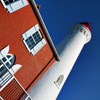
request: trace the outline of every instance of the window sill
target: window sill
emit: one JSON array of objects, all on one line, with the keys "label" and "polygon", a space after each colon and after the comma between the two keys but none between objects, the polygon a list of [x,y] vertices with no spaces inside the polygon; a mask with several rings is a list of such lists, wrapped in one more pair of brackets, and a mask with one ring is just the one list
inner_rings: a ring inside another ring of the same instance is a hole
[{"label": "window sill", "polygon": [[3,0],[1,0],[2,3],[5,8],[7,8],[8,12],[11,13],[29,4],[28,3],[26,0],[22,0],[16,1],[10,4],[6,5]]}]

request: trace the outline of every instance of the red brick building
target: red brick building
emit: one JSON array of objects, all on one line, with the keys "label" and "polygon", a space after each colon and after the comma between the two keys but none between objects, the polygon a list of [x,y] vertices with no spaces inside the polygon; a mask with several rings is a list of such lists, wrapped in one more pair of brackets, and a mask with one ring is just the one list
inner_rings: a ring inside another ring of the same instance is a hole
[{"label": "red brick building", "polygon": [[31,98],[27,93],[34,85],[40,78],[56,60],[60,60],[53,44],[46,28],[38,10],[38,8],[35,3],[34,0],[1,0],[0,5],[0,99],[7,100],[31,100]]}]

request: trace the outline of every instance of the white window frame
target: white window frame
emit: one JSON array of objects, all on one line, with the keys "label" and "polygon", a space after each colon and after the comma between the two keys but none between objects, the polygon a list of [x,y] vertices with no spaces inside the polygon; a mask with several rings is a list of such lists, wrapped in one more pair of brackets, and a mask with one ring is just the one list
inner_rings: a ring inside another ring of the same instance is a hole
[{"label": "white window frame", "polygon": [[[5,64],[8,62],[11,66],[11,64],[10,60],[12,59],[14,55],[12,54],[8,54],[2,58],[5,58],[6,59],[5,63],[1,58],[2,64],[1,66],[0,64],[0,68],[4,66],[5,66],[9,67]],[[9,68],[9,69],[12,74],[14,74],[23,66],[19,64],[13,64],[12,67]],[[7,56],[8,55],[12,56],[8,59]]]},{"label": "white window frame", "polygon": [[[8,61],[11,66],[11,64],[10,60],[12,59],[14,55],[12,54],[8,54],[5,56],[6,60],[5,63],[1,58],[1,62],[2,61],[5,66]],[[12,56],[8,59],[7,56],[8,55]],[[2,66],[3,66],[3,65],[2,64]]]},{"label": "white window frame", "polygon": [[[7,73],[8,72],[11,72],[9,73],[13,76],[7,81],[5,81],[6,83],[0,88],[0,92],[14,77],[13,74],[14,74],[23,66],[19,64],[13,64],[11,68],[9,69],[6,64],[8,61],[10,65],[11,64],[10,59],[12,59],[14,55],[12,54],[8,54],[9,50],[9,45],[7,46],[1,50],[0,51],[0,60],[2,61],[2,65],[0,65],[1,68],[3,65],[4,65],[8,71],[5,73],[1,76],[3,77],[0,77],[1,82],[2,80],[2,78],[5,77],[5,76]],[[7,60],[5,62],[1,59],[5,58]],[[9,58],[7,58],[7,54],[8,55],[12,56]],[[7,76],[8,78],[8,75]]]},{"label": "white window frame", "polygon": [[3,100],[5,100],[1,97],[0,95],[0,99]]},{"label": "white window frame", "polygon": [[58,89],[60,88],[61,84],[62,84],[64,79],[64,75],[60,75],[56,81],[54,81],[54,82]]},{"label": "white window frame", "polygon": [[14,2],[7,5],[5,3],[3,0],[1,0],[2,5],[3,3],[4,8],[7,8],[7,10],[10,14],[11,13],[27,5],[28,5],[28,4],[27,0],[19,0]]},{"label": "white window frame", "polygon": [[[33,55],[35,55],[46,43],[46,41],[42,36],[40,32],[38,24],[36,24],[36,25],[29,29],[29,30],[22,34],[23,42],[25,45],[28,51]],[[37,33],[37,30],[39,34],[42,39],[42,40],[37,43],[32,49],[30,49],[25,41],[27,39],[34,34],[35,34],[36,31]]]}]

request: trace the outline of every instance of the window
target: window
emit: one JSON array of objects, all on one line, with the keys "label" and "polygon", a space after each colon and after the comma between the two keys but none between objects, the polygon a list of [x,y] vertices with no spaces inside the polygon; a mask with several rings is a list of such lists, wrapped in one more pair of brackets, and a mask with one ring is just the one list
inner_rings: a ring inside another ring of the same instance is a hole
[{"label": "window", "polygon": [[14,63],[15,59],[15,56],[11,54],[7,54],[6,57],[2,58],[3,63],[9,68],[11,68]]},{"label": "window", "polygon": [[60,75],[57,80],[57,81],[54,82],[58,88],[58,90],[63,81],[64,77],[64,75]]},{"label": "window", "polygon": [[36,32],[31,36],[28,37],[25,41],[30,50],[40,41],[42,40],[42,38],[41,33],[40,35],[38,31]]},{"label": "window", "polygon": [[6,5],[13,3],[14,2],[19,0],[3,0]]},{"label": "window", "polygon": [[32,55],[35,55],[46,43],[45,39],[43,37],[40,32],[38,25],[37,23],[35,26],[34,26],[26,32],[23,34],[22,33],[23,41],[24,43],[29,52],[31,52]]},{"label": "window", "polygon": [[5,68],[5,64],[9,69],[13,66],[15,60],[15,56],[11,54],[9,54],[7,55],[0,60],[0,76],[8,70]]},{"label": "window", "polygon": [[28,5],[28,4],[27,0],[1,0],[2,3],[5,8],[7,8],[8,12],[11,13],[27,5]]},{"label": "window", "polygon": [[20,66],[22,65],[18,64],[14,65],[15,61],[15,56],[12,54],[8,54],[9,50],[9,46],[7,46],[1,50],[0,53],[0,76],[2,76],[7,70],[6,66],[7,68],[8,66],[8,68],[12,74],[13,74],[22,67]]},{"label": "window", "polygon": [[35,43],[31,35],[30,37],[25,40],[26,43],[30,50],[34,47]]},{"label": "window", "polygon": [[38,43],[42,38],[41,34],[40,36],[38,32],[39,31],[36,32],[32,35],[36,43]]}]

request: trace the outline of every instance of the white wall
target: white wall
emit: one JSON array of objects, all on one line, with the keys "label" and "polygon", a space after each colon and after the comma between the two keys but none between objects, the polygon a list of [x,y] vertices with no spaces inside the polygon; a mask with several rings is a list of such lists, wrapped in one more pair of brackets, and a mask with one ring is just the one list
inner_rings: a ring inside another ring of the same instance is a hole
[{"label": "white wall", "polygon": [[[79,31],[79,28],[78,30],[74,29],[72,34],[70,34],[57,46],[57,50],[60,57],[60,62],[58,62],[56,61],[49,69],[42,77],[34,86],[29,92],[29,94],[33,99],[34,100],[55,100],[57,97],[60,91],[68,76],[77,58],[81,51],[81,50],[86,42],[86,37],[83,33]],[[64,75],[64,79],[62,83],[58,89],[58,86],[53,82],[57,81],[57,80],[60,75]],[[83,27],[82,24],[81,27]]]}]

